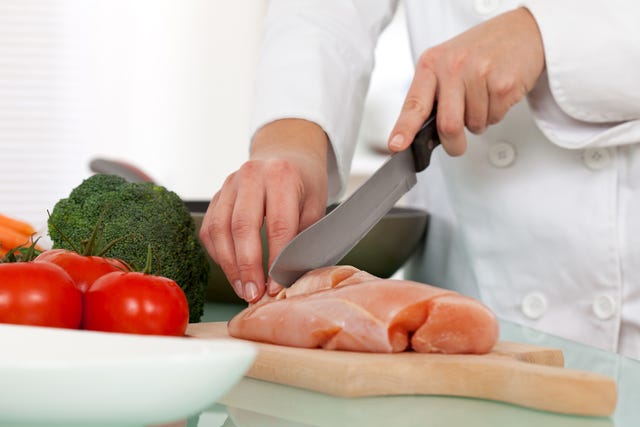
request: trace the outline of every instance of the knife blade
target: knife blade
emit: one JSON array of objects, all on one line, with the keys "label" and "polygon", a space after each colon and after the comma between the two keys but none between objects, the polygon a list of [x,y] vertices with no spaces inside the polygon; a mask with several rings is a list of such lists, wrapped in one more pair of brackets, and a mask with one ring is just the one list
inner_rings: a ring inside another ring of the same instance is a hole
[{"label": "knife blade", "polygon": [[288,287],[304,274],[313,269],[334,265],[344,257],[380,220],[416,182],[416,175],[429,165],[432,152],[440,143],[436,127],[436,110],[435,105],[431,114],[418,131],[409,149],[392,154],[379,169],[345,200],[330,212],[300,233],[285,246],[275,259],[269,271],[269,276],[281,286]]}]

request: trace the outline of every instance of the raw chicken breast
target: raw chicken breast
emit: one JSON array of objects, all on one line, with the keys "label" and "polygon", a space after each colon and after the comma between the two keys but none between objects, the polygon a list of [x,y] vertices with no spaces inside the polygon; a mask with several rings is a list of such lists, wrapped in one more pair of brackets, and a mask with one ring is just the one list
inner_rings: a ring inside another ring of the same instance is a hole
[{"label": "raw chicken breast", "polygon": [[412,349],[418,352],[457,354],[481,354],[489,352],[498,340],[498,323],[493,313],[478,301],[447,290],[412,281],[381,279],[348,265],[318,269],[304,275],[291,287],[280,292],[278,296],[252,305],[235,316],[228,324],[229,335],[239,338],[296,347],[388,353]]}]

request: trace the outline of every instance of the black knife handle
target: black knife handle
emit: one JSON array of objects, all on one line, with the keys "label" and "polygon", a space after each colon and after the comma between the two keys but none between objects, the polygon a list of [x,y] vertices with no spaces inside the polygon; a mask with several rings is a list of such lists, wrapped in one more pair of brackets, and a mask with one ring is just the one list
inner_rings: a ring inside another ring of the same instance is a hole
[{"label": "black knife handle", "polygon": [[434,103],[431,114],[425,121],[417,133],[411,145],[414,160],[414,164],[416,172],[422,172],[430,163],[431,155],[434,149],[441,143],[437,132],[436,121],[436,115],[437,105]]}]

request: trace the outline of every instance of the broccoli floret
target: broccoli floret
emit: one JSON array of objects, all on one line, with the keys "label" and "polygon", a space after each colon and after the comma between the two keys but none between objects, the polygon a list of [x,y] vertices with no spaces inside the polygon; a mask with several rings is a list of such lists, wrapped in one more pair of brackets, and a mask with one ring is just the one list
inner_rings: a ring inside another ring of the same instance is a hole
[{"label": "broccoli floret", "polygon": [[177,194],[153,183],[131,183],[117,176],[105,174],[96,174],[85,180],[70,193],[69,197],[57,202],[49,217],[48,230],[54,248],[73,249],[63,235],[76,247],[80,247],[82,240],[89,237],[100,219],[102,227],[102,242],[106,243],[122,238],[103,255],[121,259],[132,265],[141,267],[145,265],[149,244],[153,255],[153,265],[151,273],[167,277],[177,282],[184,291],[189,302],[190,322],[198,322],[202,316],[210,266],[204,250],[196,235],[194,222],[189,211]]}]

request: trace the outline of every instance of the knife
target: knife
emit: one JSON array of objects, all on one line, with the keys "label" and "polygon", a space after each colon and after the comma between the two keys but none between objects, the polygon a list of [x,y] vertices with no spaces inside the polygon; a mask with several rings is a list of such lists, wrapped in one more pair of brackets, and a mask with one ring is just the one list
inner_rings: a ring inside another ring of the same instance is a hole
[{"label": "knife", "polygon": [[409,149],[392,154],[378,170],[344,201],[323,217],[300,233],[285,246],[275,259],[269,271],[269,276],[281,286],[288,287],[304,274],[313,269],[334,265],[344,257],[379,221],[416,182],[416,175],[429,165],[432,152],[440,143],[436,127],[436,108],[434,104],[432,112],[418,131]]}]

